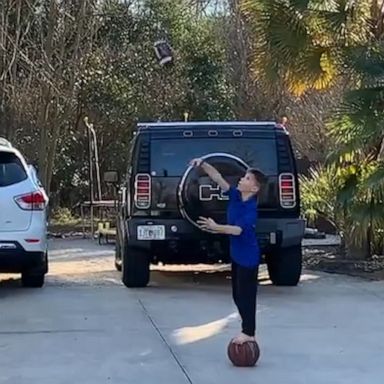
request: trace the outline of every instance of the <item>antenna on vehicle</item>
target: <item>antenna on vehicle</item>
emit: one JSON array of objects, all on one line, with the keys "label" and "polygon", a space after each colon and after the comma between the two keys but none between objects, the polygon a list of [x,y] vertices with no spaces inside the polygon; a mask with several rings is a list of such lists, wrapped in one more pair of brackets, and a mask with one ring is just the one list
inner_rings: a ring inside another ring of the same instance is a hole
[{"label": "antenna on vehicle", "polygon": [[184,112],[184,121],[187,122],[188,121],[189,113],[188,112]]}]

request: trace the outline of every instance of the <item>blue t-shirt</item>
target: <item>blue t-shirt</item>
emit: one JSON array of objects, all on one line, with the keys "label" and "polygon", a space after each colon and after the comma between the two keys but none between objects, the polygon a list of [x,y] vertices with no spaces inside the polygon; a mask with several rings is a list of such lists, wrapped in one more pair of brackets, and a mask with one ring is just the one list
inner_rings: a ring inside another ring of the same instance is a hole
[{"label": "blue t-shirt", "polygon": [[260,261],[260,251],[255,230],[256,222],[258,217],[256,196],[244,201],[242,199],[240,191],[236,188],[231,186],[229,190],[225,194],[229,196],[229,202],[227,210],[227,220],[229,225],[238,226],[242,228],[240,236],[230,235],[230,250],[231,258],[238,264],[245,267],[254,267],[259,265]]}]

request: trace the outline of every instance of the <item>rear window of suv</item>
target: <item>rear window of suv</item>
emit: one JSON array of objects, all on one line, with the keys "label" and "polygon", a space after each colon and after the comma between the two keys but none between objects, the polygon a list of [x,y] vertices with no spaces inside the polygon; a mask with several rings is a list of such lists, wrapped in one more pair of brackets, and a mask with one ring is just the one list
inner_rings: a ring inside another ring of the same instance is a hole
[{"label": "rear window of suv", "polygon": [[241,138],[205,139],[189,138],[187,139],[159,139],[151,141],[151,171],[156,173],[157,176],[179,176],[183,174],[191,159],[213,153],[228,153],[240,158],[251,167],[257,167],[267,175],[271,176],[277,174],[277,165],[276,142],[272,139],[264,138]]},{"label": "rear window of suv", "polygon": [[20,182],[27,179],[27,174],[25,170],[23,165],[20,160],[15,154],[7,152],[0,152],[0,187],[4,187],[12,185]]}]

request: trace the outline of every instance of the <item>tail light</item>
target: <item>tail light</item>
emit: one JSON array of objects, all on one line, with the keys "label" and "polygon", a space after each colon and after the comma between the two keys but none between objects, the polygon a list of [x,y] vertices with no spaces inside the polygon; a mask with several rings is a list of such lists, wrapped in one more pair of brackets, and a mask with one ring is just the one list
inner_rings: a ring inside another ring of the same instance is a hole
[{"label": "tail light", "polygon": [[30,193],[18,196],[15,197],[15,200],[19,207],[24,210],[44,210],[46,206],[48,201],[43,193],[39,191],[35,191]]},{"label": "tail light", "polygon": [[151,204],[151,179],[150,175],[146,174],[137,174],[135,178],[135,191],[134,198],[135,206],[140,209],[148,209]]},{"label": "tail light", "polygon": [[296,205],[296,191],[295,180],[293,174],[288,173],[284,173],[279,175],[279,187],[280,199],[280,203],[283,208],[294,208]]}]

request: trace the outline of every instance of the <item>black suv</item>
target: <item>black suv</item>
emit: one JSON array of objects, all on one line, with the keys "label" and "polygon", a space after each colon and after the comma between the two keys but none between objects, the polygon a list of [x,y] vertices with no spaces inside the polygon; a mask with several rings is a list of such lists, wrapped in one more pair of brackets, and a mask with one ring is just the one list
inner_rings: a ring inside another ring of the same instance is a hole
[{"label": "black suv", "polygon": [[181,264],[229,262],[228,237],[205,233],[198,228],[195,220],[200,216],[211,217],[219,223],[226,223],[226,197],[201,169],[192,168],[188,165],[191,158],[202,157],[218,169],[227,181],[235,185],[248,167],[257,167],[268,177],[268,181],[259,197],[259,220],[256,229],[262,251],[272,282],[277,285],[296,285],[300,279],[302,262],[301,243],[304,233],[305,222],[300,217],[300,207],[297,172],[289,135],[283,126],[272,122],[175,122],[169,123],[143,123],[138,125],[131,147],[126,178],[121,191],[117,224],[116,257],[116,268],[122,271],[122,281],[128,287],[145,287],[150,279],[150,263]]}]

